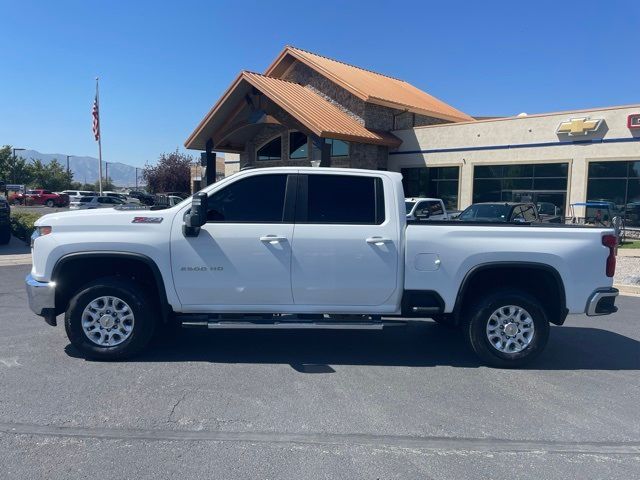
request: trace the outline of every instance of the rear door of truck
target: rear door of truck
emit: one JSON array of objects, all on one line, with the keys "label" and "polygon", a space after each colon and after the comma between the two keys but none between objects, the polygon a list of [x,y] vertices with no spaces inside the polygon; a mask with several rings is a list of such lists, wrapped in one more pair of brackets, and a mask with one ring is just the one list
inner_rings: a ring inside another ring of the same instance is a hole
[{"label": "rear door of truck", "polygon": [[321,174],[300,174],[299,178],[295,225],[292,248],[292,285],[294,302],[300,305],[335,306],[375,306],[383,304],[397,293],[400,244],[401,239],[395,212],[394,186],[389,177],[356,172],[349,174],[328,171]]}]

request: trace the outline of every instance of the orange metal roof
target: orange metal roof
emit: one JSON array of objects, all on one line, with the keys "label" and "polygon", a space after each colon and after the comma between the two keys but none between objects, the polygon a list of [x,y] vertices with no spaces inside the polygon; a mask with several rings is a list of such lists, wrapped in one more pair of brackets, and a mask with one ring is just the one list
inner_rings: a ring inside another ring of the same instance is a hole
[{"label": "orange metal roof", "polygon": [[367,70],[341,62],[293,47],[287,46],[264,74],[268,76],[279,76],[279,66],[287,56],[291,56],[320,73],[365,101],[394,108],[403,109],[455,122],[464,121],[473,121],[472,117],[458,110],[404,81]]},{"label": "orange metal roof", "polygon": [[273,78],[250,72],[243,72],[243,78],[265,94],[273,101],[319,136],[393,146],[397,146],[401,143],[394,135],[384,132],[377,132],[366,128],[355,119],[322,97],[311,89],[295,83]]},{"label": "orange metal roof", "polygon": [[366,128],[355,119],[328,101],[312,90],[296,83],[269,77],[256,73],[243,71],[198,126],[185,143],[186,148],[202,148],[205,142],[206,131],[211,129],[210,125],[217,122],[215,117],[229,107],[224,105],[244,83],[245,87],[249,84],[257,89],[299,121],[315,134],[324,138],[334,138],[343,140],[397,147],[401,143],[399,139],[391,133],[375,131]]}]

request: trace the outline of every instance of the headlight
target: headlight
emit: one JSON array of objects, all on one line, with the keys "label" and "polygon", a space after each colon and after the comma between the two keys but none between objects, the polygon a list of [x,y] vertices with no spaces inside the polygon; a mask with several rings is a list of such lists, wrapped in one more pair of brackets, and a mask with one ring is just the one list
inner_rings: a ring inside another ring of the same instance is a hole
[{"label": "headlight", "polygon": [[38,237],[50,234],[52,231],[52,227],[50,226],[36,226],[31,237],[31,247],[33,247],[35,239],[39,238]]}]

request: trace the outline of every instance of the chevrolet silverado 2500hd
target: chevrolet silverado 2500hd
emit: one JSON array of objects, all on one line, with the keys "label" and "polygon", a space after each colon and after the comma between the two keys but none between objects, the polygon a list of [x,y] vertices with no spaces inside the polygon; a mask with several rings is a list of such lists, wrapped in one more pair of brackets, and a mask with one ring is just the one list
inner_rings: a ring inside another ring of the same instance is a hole
[{"label": "chevrolet silverado 2500hd", "polygon": [[376,328],[401,317],[431,318],[460,327],[469,345],[484,362],[496,366],[518,366],[538,355],[547,342],[550,323],[562,325],[568,314],[604,315],[615,312],[616,289],[612,288],[616,242],[613,230],[571,226],[437,221],[408,224],[400,173],[348,169],[292,168],[247,169],[212,185],[175,206],[159,211],[94,210],[48,214],[39,219],[33,237],[33,268],[26,280],[30,308],[50,325],[56,325],[56,316],[65,312],[65,327],[70,341],[85,356],[115,360],[137,353],[147,344],[155,328],[169,322],[211,328]]}]

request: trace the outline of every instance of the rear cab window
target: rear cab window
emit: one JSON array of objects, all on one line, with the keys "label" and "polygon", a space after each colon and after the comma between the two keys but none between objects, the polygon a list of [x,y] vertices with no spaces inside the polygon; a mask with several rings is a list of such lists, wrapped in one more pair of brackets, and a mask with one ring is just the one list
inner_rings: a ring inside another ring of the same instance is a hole
[{"label": "rear cab window", "polygon": [[383,183],[381,178],[363,176],[310,174],[312,175],[303,175],[302,189],[299,185],[299,193],[303,193],[306,184],[307,197],[299,195],[296,216],[296,223],[331,224],[352,224],[371,225],[382,224],[385,219],[385,213]]}]

